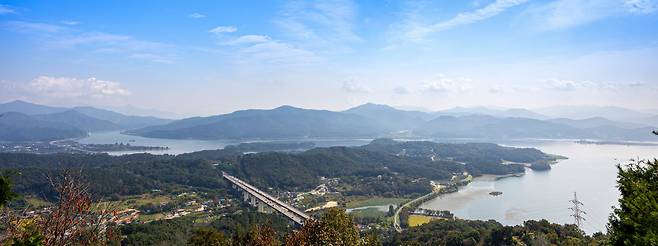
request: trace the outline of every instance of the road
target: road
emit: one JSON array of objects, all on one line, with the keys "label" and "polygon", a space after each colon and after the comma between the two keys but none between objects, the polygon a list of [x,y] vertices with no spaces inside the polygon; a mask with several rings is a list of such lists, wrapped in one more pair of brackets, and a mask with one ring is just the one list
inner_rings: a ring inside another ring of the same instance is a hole
[{"label": "road", "polygon": [[312,219],[309,215],[279,200],[266,193],[247,183],[237,178],[227,174],[223,172],[223,177],[258,199],[259,201],[263,202],[268,206],[281,213],[298,224],[303,225],[305,220]]},{"label": "road", "polygon": [[437,191],[433,191],[427,194],[420,197],[414,199],[398,207],[394,215],[394,229],[398,232],[402,232],[402,229],[400,225],[400,218],[399,216],[402,209],[418,201],[441,191],[437,190]]}]

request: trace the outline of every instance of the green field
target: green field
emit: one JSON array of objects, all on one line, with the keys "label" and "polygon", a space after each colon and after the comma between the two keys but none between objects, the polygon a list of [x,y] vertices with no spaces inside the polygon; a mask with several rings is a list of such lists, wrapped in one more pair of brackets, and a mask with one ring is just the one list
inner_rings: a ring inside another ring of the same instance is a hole
[{"label": "green field", "polygon": [[34,197],[26,197],[25,199],[28,204],[32,207],[40,208],[41,207],[46,207],[52,205],[51,203],[42,199]]},{"label": "green field", "polygon": [[379,206],[391,204],[401,204],[407,201],[408,201],[408,199],[402,198],[394,198],[374,197],[357,197],[359,198],[354,198],[349,200],[346,205],[347,208],[355,208],[369,206]]},{"label": "green field", "polygon": [[155,204],[170,203],[173,199],[168,196],[143,194],[145,195],[137,195],[123,198],[121,201],[105,202],[101,202],[100,205],[105,206],[109,204],[112,209],[118,210],[130,208],[136,208],[142,205],[145,205],[150,203]]},{"label": "green field", "polygon": [[349,214],[355,217],[367,218],[371,218],[386,217],[386,212],[381,211],[376,208],[368,208],[364,209],[354,210]]}]

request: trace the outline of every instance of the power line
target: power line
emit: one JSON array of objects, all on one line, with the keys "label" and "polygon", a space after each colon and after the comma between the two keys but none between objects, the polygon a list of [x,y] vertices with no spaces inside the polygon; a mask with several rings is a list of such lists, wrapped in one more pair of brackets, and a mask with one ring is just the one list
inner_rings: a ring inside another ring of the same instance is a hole
[{"label": "power line", "polygon": [[574,192],[574,197],[572,200],[568,200],[574,205],[568,209],[573,210],[573,214],[571,216],[574,218],[576,226],[580,228],[586,219],[582,216],[586,214],[588,214],[580,208],[582,207],[580,206],[584,206],[584,204],[578,200],[576,192]]}]

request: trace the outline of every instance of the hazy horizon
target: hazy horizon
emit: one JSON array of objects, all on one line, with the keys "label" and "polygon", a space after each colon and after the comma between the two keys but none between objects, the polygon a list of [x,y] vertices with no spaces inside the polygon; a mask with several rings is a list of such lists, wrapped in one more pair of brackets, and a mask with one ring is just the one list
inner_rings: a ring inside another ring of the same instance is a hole
[{"label": "hazy horizon", "polygon": [[267,1],[251,2],[229,2],[218,8],[212,1],[186,2],[159,2],[149,1],[110,3],[86,2],[0,1],[0,99],[0,103],[18,99],[41,104],[64,106],[88,105],[106,108],[114,108],[127,105],[170,112],[183,116],[212,115],[252,108],[273,108],[282,105],[339,111],[369,102],[404,108],[417,107],[433,110],[478,106],[532,109],[560,105],[618,106],[638,110],[654,110],[658,102],[658,42],[658,2],[653,0],[611,0],[589,1],[549,0],[502,0],[449,2],[361,2],[339,0],[300,2]]}]

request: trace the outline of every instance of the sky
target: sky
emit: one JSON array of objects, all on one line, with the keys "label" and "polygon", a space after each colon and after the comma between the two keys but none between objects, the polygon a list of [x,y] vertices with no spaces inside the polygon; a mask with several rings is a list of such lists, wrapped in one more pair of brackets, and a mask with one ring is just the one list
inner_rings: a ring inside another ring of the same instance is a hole
[{"label": "sky", "polygon": [[435,110],[459,106],[474,106],[539,108],[556,105],[610,105],[639,109],[658,108],[658,0],[450,0],[428,1],[343,0],[321,1],[172,1],[149,0],[133,1],[0,1],[0,102],[20,100],[59,106],[87,105],[105,107],[133,106],[172,112],[185,116],[220,114],[248,108],[272,108],[282,105],[334,110],[341,110],[368,102],[411,108]]}]

